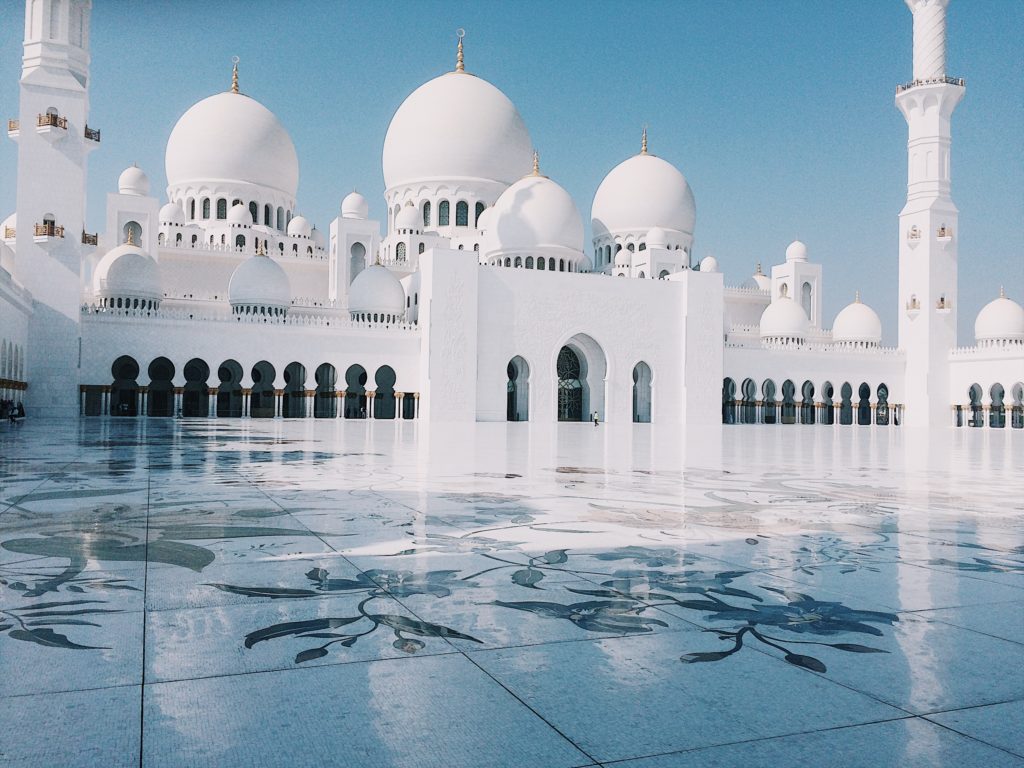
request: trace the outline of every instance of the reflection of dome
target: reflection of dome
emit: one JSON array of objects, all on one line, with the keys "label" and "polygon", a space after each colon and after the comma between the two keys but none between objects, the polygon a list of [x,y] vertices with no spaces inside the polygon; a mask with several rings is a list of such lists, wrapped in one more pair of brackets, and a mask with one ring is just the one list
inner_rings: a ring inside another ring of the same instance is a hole
[{"label": "reflection of dome", "polygon": [[492,215],[488,222],[490,228],[485,239],[485,253],[489,255],[501,253],[535,253],[572,258],[577,264],[582,262],[583,239],[584,233],[580,214],[569,194],[555,182],[539,174],[525,177],[508,188],[495,202]]},{"label": "reflection of dome", "polygon": [[858,295],[854,302],[845,307],[836,317],[833,324],[832,337],[834,342],[846,345],[856,345],[877,346],[881,340],[882,331],[881,322],[876,312],[865,304],[861,303]]},{"label": "reflection of dome", "polygon": [[149,194],[150,186],[149,180],[146,174],[139,168],[133,165],[124,170],[119,176],[118,185],[118,190],[120,194],[145,196]]},{"label": "reflection of dome", "polygon": [[622,232],[645,233],[654,227],[692,235],[695,225],[695,200],[684,175],[670,163],[653,155],[641,153],[626,160],[611,170],[598,187],[592,206],[593,237]]},{"label": "reflection of dome", "polygon": [[353,191],[344,198],[341,205],[341,214],[343,218],[360,219],[364,219],[368,218],[369,208],[367,201],[360,193]]},{"label": "reflection of dome", "polygon": [[181,207],[176,203],[170,202],[161,207],[158,217],[159,224],[167,224],[182,225],[186,223],[184,212]]},{"label": "reflection of dome", "polygon": [[231,207],[227,214],[227,223],[230,225],[251,226],[253,222],[251,214],[247,207],[243,204],[239,203]]},{"label": "reflection of dome", "polygon": [[987,346],[996,343],[1024,344],[1024,307],[1009,298],[1001,290],[1000,297],[990,302],[982,308],[975,321],[975,338],[977,343]]},{"label": "reflection of dome", "polygon": [[93,290],[104,306],[111,308],[152,309],[159,305],[162,294],[160,274],[158,265],[143,249],[131,243],[127,243],[110,250],[100,259],[93,276]]},{"label": "reflection of dome", "polygon": [[399,280],[386,268],[377,263],[359,272],[350,286],[349,301],[349,311],[353,317],[374,322],[395,322],[401,319],[405,311],[405,292]]},{"label": "reflection of dome", "polygon": [[451,72],[432,79],[414,91],[400,106],[388,127],[383,150],[383,172],[387,188],[419,182],[443,179],[464,180],[485,180],[509,184],[529,172],[532,148],[532,143],[525,125],[514,105],[505,94],[485,80],[465,73]]},{"label": "reflection of dome", "polygon": [[699,266],[699,271],[703,273],[714,273],[719,271],[719,268],[717,260],[714,256],[709,255],[701,260]]},{"label": "reflection of dome", "polygon": [[281,266],[268,256],[261,254],[257,254],[243,261],[234,271],[230,279],[228,290],[230,303],[235,314],[274,315],[283,315],[291,305],[290,284],[287,275]]},{"label": "reflection of dome", "polygon": [[661,227],[653,227],[648,232],[646,236],[646,244],[648,248],[656,248],[663,249],[668,247],[667,232]]},{"label": "reflection of dome", "polygon": [[760,335],[762,339],[777,342],[791,342],[802,343],[807,337],[810,325],[809,320],[802,307],[789,297],[779,297],[769,304],[762,314],[760,321]]},{"label": "reflection of dome", "polygon": [[786,261],[807,261],[807,246],[802,242],[798,240],[793,242],[786,248]]},{"label": "reflection of dome", "polygon": [[420,229],[422,220],[418,209],[410,203],[401,208],[395,219],[394,227],[396,231],[417,231]]},{"label": "reflection of dome", "polygon": [[310,222],[304,217],[299,215],[292,218],[287,227],[287,233],[289,236],[304,237],[310,237],[312,229]]},{"label": "reflection of dome", "polygon": [[299,173],[297,155],[290,137],[275,115],[254,99],[239,93],[226,92],[211,96],[195,104],[178,120],[168,140],[165,158],[168,187],[202,183],[244,182],[278,190],[293,199],[297,189]]}]

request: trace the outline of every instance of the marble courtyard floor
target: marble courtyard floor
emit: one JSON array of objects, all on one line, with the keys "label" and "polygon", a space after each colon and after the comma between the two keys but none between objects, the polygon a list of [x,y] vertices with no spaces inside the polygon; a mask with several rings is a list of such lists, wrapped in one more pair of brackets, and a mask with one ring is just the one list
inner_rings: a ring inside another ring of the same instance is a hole
[{"label": "marble courtyard floor", "polygon": [[1007,430],[911,431],[868,427],[746,426],[679,434],[648,426],[491,424],[438,428],[412,422],[136,420],[29,421],[0,430],[0,766],[482,766],[665,768],[672,766],[1024,766],[1024,433]]}]

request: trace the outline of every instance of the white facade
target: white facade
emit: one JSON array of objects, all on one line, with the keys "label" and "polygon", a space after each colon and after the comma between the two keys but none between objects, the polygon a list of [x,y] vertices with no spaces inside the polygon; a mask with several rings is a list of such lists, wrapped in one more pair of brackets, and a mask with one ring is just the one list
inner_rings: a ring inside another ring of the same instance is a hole
[{"label": "white facade", "polygon": [[28,0],[19,118],[8,129],[19,149],[17,207],[0,234],[0,399],[24,400],[30,414],[215,417],[421,418],[436,422],[588,420],[692,425],[719,422],[1024,427],[1024,310],[1008,296],[996,300],[979,315],[975,346],[959,347],[956,337],[958,212],[950,196],[951,117],[964,92],[963,81],[945,75],[945,0],[907,0],[914,17],[914,81],[897,89],[896,104],[908,121],[908,196],[899,220],[899,345],[883,349],[878,315],[855,297],[831,325],[823,315],[824,264],[800,241],[740,286],[725,286],[715,258],[693,261],[697,202],[685,177],[673,164],[649,151],[645,130],[639,153],[612,167],[593,197],[589,248],[578,205],[555,180],[543,174],[527,128],[514,104],[495,86],[466,72],[461,38],[454,69],[413,90],[388,126],[382,155],[387,221],[369,220],[367,201],[356,191],[346,196],[325,232],[300,215],[298,159],[287,129],[269,109],[242,89],[237,65],[226,92],[204,97],[178,120],[166,147],[167,190],[156,195],[142,169],[128,167],[109,195],[103,231],[90,235],[84,221],[87,155],[99,145],[99,132],[87,127],[90,0]]}]

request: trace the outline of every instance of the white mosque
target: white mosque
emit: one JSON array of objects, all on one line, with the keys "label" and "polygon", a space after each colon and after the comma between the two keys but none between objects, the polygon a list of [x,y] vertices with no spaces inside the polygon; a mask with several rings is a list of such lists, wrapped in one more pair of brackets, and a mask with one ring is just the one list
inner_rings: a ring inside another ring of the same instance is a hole
[{"label": "white mosque", "polygon": [[697,208],[692,191],[676,165],[648,151],[646,134],[637,154],[612,167],[596,191],[591,210],[593,240],[587,247],[579,207],[543,170],[526,125],[503,91],[466,70],[460,38],[455,68],[416,88],[391,119],[382,156],[388,221],[369,220],[367,201],[355,191],[344,198],[328,232],[315,229],[299,212],[297,154],[287,131],[272,111],[244,91],[236,66],[229,90],[200,99],[175,125],[166,148],[166,203],[139,168],[127,167],[107,201],[104,228],[92,234],[84,219],[87,158],[100,144],[100,131],[89,125],[89,0],[27,0],[19,115],[8,122],[8,136],[18,144],[17,209],[0,226],[0,399],[23,400],[30,415],[152,417],[402,419],[547,422],[588,420],[670,424],[751,423],[1024,428],[1024,307],[1002,294],[978,313],[973,346],[957,346],[957,216],[950,185],[951,115],[964,93],[964,82],[945,73],[945,0],[905,0],[913,13],[913,79],[896,90],[896,104],[908,122],[908,195],[898,224],[899,298],[898,347],[883,348],[880,317],[857,298],[831,321],[822,315],[823,269],[800,241],[790,244],[782,261],[738,286],[726,286],[714,258],[693,259]]}]

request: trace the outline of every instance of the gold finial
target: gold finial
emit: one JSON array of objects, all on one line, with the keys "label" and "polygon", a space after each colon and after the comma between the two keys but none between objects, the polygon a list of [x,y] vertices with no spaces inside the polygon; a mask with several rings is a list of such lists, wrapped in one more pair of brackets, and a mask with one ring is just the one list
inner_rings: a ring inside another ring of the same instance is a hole
[{"label": "gold finial", "polygon": [[1006,298],[1005,286],[1001,285],[1000,287],[1000,291],[999,298],[1004,299]]},{"label": "gold finial", "polygon": [[126,245],[135,245],[133,237],[133,229],[130,225],[127,229],[127,236]]},{"label": "gold finial", "polygon": [[647,128],[645,124],[642,133],[642,143],[641,150],[640,154],[644,155],[648,154],[648,149]]},{"label": "gold finial", "polygon": [[457,55],[456,72],[463,73],[465,72],[464,62],[463,39],[465,35],[465,29],[459,28],[456,32],[458,40]]},{"label": "gold finial", "polygon": [[540,176],[539,157],[539,153],[535,150],[533,154],[533,166],[531,176]]},{"label": "gold finial", "polygon": [[234,56],[232,59],[233,65],[232,81],[231,92],[237,94],[240,92],[239,87],[238,64],[240,60],[238,56]]},{"label": "gold finial", "polygon": [[855,292],[855,298],[854,303],[861,303],[860,294],[859,290],[858,290],[856,291]]},{"label": "gold finial", "polygon": [[267,256],[266,252],[264,248],[263,241],[258,239],[257,242],[257,256]]}]

